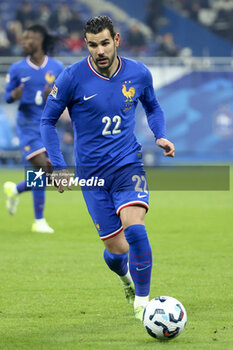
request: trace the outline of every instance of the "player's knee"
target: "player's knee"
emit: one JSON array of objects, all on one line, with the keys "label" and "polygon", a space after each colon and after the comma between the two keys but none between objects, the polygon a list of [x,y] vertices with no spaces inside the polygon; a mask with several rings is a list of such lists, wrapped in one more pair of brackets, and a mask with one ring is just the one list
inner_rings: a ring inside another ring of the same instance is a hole
[{"label": "player's knee", "polygon": [[124,231],[125,231],[125,236],[128,243],[130,244],[134,242],[143,240],[148,239],[148,238],[145,226],[143,225],[138,224],[127,227]]},{"label": "player's knee", "polygon": [[47,158],[45,154],[46,153],[41,153],[37,155],[32,158],[31,159],[30,161],[34,168],[43,168],[41,167],[45,166],[46,162],[46,158]]},{"label": "player's knee", "polygon": [[51,174],[53,171],[52,163],[51,163],[50,159],[46,157],[46,162],[45,171],[47,174]]},{"label": "player's knee", "polygon": [[52,166],[51,162],[45,153],[42,153],[36,156],[31,159],[31,162],[34,168],[34,169],[38,169],[42,168],[46,173],[52,173]]},{"label": "player's knee", "polygon": [[137,206],[130,206],[121,210],[120,214],[120,218],[124,229],[128,228],[129,226],[136,225],[144,225],[145,223],[145,217],[146,211],[145,207]]},{"label": "player's knee", "polygon": [[112,238],[108,239],[104,241],[104,244],[107,250],[112,253],[119,254],[123,254],[128,252],[129,248],[128,242],[127,241],[123,235],[123,233],[120,234]]}]

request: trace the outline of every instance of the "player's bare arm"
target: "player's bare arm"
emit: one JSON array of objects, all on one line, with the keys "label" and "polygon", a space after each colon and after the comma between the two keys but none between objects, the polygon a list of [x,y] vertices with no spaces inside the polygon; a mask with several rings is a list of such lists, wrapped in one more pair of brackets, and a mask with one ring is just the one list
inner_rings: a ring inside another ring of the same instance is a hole
[{"label": "player's bare arm", "polygon": [[161,138],[156,140],[156,144],[161,148],[165,150],[164,153],[163,151],[164,156],[170,157],[174,157],[175,155],[175,147],[173,143],[168,140],[164,138]]},{"label": "player's bare arm", "polygon": [[47,98],[50,93],[52,89],[48,84],[46,84],[44,90],[44,94],[46,100]]}]

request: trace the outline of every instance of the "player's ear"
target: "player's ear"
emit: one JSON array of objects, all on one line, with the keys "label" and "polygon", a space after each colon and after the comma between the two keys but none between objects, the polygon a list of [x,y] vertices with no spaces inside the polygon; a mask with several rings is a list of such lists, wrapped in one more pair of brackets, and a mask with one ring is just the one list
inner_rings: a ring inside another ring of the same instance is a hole
[{"label": "player's ear", "polygon": [[118,33],[117,32],[114,38],[115,46],[118,47],[119,47],[120,43],[120,34]]}]

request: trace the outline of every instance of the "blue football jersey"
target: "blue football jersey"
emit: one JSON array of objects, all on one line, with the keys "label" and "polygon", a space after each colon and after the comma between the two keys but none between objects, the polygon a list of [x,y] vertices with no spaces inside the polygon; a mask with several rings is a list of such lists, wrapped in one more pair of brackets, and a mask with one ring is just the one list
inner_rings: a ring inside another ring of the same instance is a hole
[{"label": "blue football jersey", "polygon": [[40,67],[31,62],[29,57],[15,63],[10,66],[6,79],[5,100],[9,103],[14,101],[10,95],[12,90],[22,84],[23,84],[23,93],[19,103],[17,118],[18,125],[30,125],[38,127],[40,122],[41,115],[44,108],[45,102],[44,90],[47,85],[52,87],[55,80],[64,68],[62,63],[52,58],[45,56],[44,62]]},{"label": "blue football jersey", "polygon": [[130,163],[141,162],[141,147],[134,134],[135,120],[135,109],[140,99],[145,109],[149,124],[157,139],[165,136],[165,125],[163,113],[155,96],[151,74],[146,66],[136,61],[118,57],[119,63],[117,71],[110,78],[100,74],[94,68],[89,57],[65,69],[56,81],[52,91],[48,98],[41,120],[41,134],[50,158],[55,169],[61,169],[66,166],[60,152],[54,125],[63,110],[67,105],[73,124],[74,132],[75,162],[77,166],[108,170],[123,166]]}]

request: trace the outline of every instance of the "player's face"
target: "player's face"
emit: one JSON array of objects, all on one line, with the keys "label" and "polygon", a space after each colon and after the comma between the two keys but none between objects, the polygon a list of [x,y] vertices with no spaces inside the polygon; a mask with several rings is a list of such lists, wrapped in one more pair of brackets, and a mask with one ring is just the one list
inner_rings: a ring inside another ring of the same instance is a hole
[{"label": "player's face", "polygon": [[43,41],[42,35],[40,33],[27,30],[23,33],[22,44],[22,46],[25,53],[25,54],[29,55],[33,55],[34,54],[38,51],[42,49],[42,45]]},{"label": "player's face", "polygon": [[97,69],[102,72],[108,71],[117,59],[117,47],[119,46],[120,36],[118,32],[113,39],[108,29],[104,29],[103,31],[97,34],[90,33],[86,33],[86,40],[87,46],[93,61]]}]

